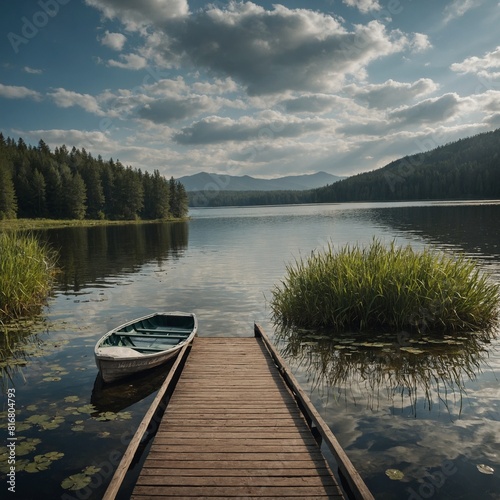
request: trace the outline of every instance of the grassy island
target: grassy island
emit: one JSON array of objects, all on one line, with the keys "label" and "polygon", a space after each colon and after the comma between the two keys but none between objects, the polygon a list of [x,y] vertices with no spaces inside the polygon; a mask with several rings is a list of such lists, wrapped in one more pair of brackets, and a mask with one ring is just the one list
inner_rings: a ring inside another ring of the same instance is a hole
[{"label": "grassy island", "polygon": [[276,285],[272,293],[271,306],[275,321],[283,326],[313,329],[325,329],[332,332],[385,330],[390,331],[462,332],[489,329],[497,324],[499,316],[500,285],[494,283],[480,271],[473,261],[462,256],[455,256],[427,249],[420,252],[413,250],[411,246],[399,247],[393,242],[387,247],[375,238],[369,246],[348,245],[335,252],[330,245],[324,252],[313,252],[309,258],[296,260],[294,265],[287,266],[287,273],[280,285]]},{"label": "grassy island", "polygon": [[45,245],[41,244],[33,235],[14,232],[0,232],[0,322],[24,316],[41,307],[45,301],[50,290],[55,270],[55,256],[53,251]]}]

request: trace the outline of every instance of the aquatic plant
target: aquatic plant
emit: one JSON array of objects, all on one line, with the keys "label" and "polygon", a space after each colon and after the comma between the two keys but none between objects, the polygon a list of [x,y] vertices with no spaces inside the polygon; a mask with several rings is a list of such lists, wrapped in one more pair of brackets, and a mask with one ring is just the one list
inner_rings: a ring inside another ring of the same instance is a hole
[{"label": "aquatic plant", "polygon": [[462,255],[452,255],[428,249],[416,251],[409,245],[402,247],[397,246],[394,241],[387,247],[375,238],[368,247],[346,245],[335,252],[330,244],[323,252],[313,252],[309,258],[296,260],[294,265],[287,265],[285,278],[272,291],[271,307],[275,321],[281,326],[298,327],[311,329],[322,328],[329,332],[382,330],[389,331],[452,332],[481,330],[491,328],[498,323],[499,314],[500,285],[493,282],[481,271],[475,262]]},{"label": "aquatic plant", "polygon": [[37,311],[44,303],[50,290],[55,271],[55,253],[47,245],[40,243],[38,239],[31,234],[12,233],[2,232],[0,236],[0,321],[17,318],[28,315],[30,312]]}]

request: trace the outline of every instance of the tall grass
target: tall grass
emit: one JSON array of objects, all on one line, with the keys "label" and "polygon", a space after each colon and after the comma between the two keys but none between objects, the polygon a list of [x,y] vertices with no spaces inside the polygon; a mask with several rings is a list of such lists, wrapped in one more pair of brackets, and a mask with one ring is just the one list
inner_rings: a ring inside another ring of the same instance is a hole
[{"label": "tall grass", "polygon": [[10,233],[2,232],[0,236],[0,321],[3,322],[7,320],[22,317],[40,309],[46,299],[51,287],[55,269],[55,253],[46,245],[42,244],[31,234]]},{"label": "tall grass", "polygon": [[275,321],[284,326],[308,328],[324,328],[333,331],[408,330],[450,332],[478,330],[491,328],[498,322],[500,291],[500,285],[491,282],[487,276],[483,275],[473,261],[462,256],[453,256],[427,249],[421,252],[414,251],[411,246],[399,247],[393,242],[387,247],[375,238],[370,245],[365,247],[347,245],[336,252],[329,246],[325,251],[314,253],[306,260],[300,259],[287,266],[285,279],[273,289],[271,307]]}]

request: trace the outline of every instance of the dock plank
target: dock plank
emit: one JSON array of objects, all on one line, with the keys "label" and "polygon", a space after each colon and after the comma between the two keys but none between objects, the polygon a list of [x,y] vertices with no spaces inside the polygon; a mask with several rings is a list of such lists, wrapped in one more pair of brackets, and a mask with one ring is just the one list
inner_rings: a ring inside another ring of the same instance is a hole
[{"label": "dock plank", "polygon": [[314,439],[292,395],[283,383],[273,361],[256,338],[196,338],[179,380],[161,422],[132,494],[132,499],[139,500],[169,498],[334,498],[344,498],[331,470]]}]

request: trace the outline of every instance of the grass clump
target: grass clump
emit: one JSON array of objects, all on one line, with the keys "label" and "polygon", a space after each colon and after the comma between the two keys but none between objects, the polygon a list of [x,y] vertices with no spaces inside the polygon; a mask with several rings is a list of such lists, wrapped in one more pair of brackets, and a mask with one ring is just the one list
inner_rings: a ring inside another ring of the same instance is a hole
[{"label": "grass clump", "polygon": [[335,253],[330,244],[325,251],[312,253],[310,258],[297,260],[294,265],[287,266],[287,273],[280,285],[276,285],[272,293],[271,307],[275,321],[285,327],[296,327],[312,329],[327,329],[334,332],[383,330],[390,331],[411,330],[435,332],[475,331],[492,328],[498,321],[498,307],[500,296],[500,285],[493,283],[482,273],[473,261],[462,256],[454,256],[426,249],[418,253],[409,246],[399,247],[393,242],[387,247],[375,238],[368,247],[346,245]]},{"label": "grass clump", "polygon": [[48,246],[40,243],[33,235],[14,232],[10,233],[2,232],[0,236],[0,321],[10,320],[25,316],[40,309],[46,299],[51,288],[55,270],[55,254]]}]

